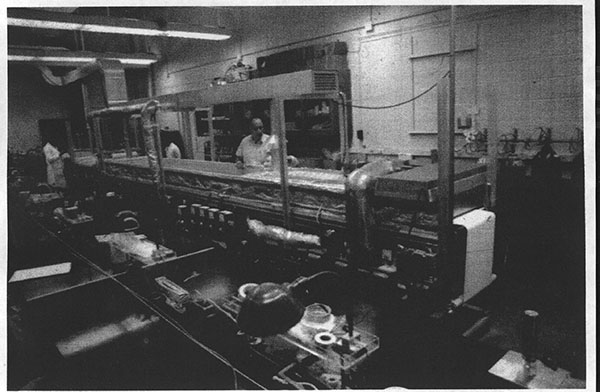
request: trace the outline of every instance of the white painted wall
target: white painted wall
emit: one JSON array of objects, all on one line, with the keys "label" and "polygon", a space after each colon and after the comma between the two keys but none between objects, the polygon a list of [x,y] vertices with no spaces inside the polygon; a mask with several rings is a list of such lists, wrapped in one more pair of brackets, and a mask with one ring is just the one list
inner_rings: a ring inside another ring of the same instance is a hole
[{"label": "white painted wall", "polygon": [[[448,67],[440,53],[446,51],[449,14],[448,7],[402,6],[356,7],[242,7],[221,9],[222,18],[236,30],[236,36],[227,42],[208,42],[164,40],[156,43],[164,58],[155,68],[156,94],[164,94],[206,87],[214,77],[221,76],[241,53],[245,62],[254,65],[257,57],[302,46],[339,40],[347,42],[350,50],[348,58],[352,81],[354,103],[367,106],[388,105],[406,100],[435,83]],[[457,49],[473,49],[457,56],[457,115],[474,114],[476,129],[487,128],[489,109],[487,99],[490,93],[496,95],[499,133],[508,133],[514,128],[530,130],[540,126],[553,128],[553,138],[569,139],[574,135],[575,127],[582,127],[582,35],[581,8],[577,6],[473,6],[457,8]],[[355,144],[354,151],[425,154],[436,147],[436,107],[434,90],[412,104],[384,110],[353,110],[354,130],[365,130],[365,150]],[[204,9],[182,9],[187,19],[207,17]],[[365,34],[363,26],[371,20],[375,30]],[[169,16],[176,17],[181,13],[175,8]],[[531,131],[522,135],[538,136]],[[457,137],[457,146],[465,142]],[[555,148],[566,149],[566,144]],[[166,124],[174,128],[178,124]]]}]

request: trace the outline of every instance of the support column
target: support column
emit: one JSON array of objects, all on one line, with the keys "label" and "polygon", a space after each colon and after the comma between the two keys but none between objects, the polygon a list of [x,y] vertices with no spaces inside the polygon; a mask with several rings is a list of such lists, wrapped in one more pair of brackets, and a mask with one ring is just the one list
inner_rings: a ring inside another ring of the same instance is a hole
[{"label": "support column", "polygon": [[449,55],[449,76],[440,81],[437,88],[438,94],[438,152],[439,156],[438,171],[438,196],[439,208],[438,221],[439,261],[446,271],[444,275],[448,279],[451,262],[452,230],[454,207],[454,152],[455,140],[454,135],[455,117],[455,7],[451,5],[450,14]]},{"label": "support column", "polygon": [[487,181],[488,193],[486,203],[486,208],[490,210],[494,209],[496,205],[497,193],[498,158],[498,139],[497,116],[497,101],[495,92],[492,86],[488,86],[486,96],[488,115],[487,167]]},{"label": "support column", "polygon": [[182,134],[184,145],[186,152],[186,159],[192,159],[196,158],[195,155],[193,142],[194,138],[192,126],[191,121],[191,116],[193,115],[193,111],[185,110],[179,113],[181,119],[182,129]]},{"label": "support column", "polygon": [[216,161],[216,155],[215,136],[215,132],[213,126],[214,107],[210,106],[208,110],[208,123],[209,131],[210,145],[210,149],[211,161]]},{"label": "support column", "polygon": [[[273,159],[273,170],[277,170],[277,166],[279,166],[281,191],[281,197],[284,226],[286,229],[290,229],[290,207],[289,184],[287,158],[287,151],[286,134],[285,119],[284,100],[275,98],[271,104],[272,133],[278,136],[278,159]],[[277,161],[279,161],[279,165],[277,165]]]},{"label": "support column", "polygon": [[96,153],[98,161],[99,166],[102,171],[104,171],[103,145],[102,141],[101,126],[101,119],[98,117],[94,117],[92,126],[93,130],[93,134],[96,147]]},{"label": "support column", "polygon": [[132,154],[130,142],[129,138],[128,125],[129,122],[127,117],[125,115],[122,120],[122,127],[124,138],[126,157],[131,159],[132,155]]},{"label": "support column", "polygon": [[347,101],[346,96],[343,92],[339,92],[340,99],[341,99],[338,112],[338,116],[340,139],[340,151],[342,158],[342,167],[344,167],[348,164],[349,160],[349,149],[347,124],[348,112],[348,105]]},{"label": "support column", "polygon": [[67,151],[71,158],[72,159],[74,159],[74,145],[71,122],[70,120],[66,120],[65,122],[65,126],[67,139]]}]

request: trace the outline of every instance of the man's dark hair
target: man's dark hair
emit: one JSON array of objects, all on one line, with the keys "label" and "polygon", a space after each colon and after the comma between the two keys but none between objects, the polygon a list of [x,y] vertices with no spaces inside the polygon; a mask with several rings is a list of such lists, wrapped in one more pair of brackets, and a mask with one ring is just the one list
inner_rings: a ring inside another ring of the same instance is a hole
[{"label": "man's dark hair", "polygon": [[253,116],[250,121],[250,122],[249,126],[252,131],[253,127],[253,124],[255,120],[260,120],[263,125],[263,130],[264,128],[264,122],[262,118],[257,116]]}]

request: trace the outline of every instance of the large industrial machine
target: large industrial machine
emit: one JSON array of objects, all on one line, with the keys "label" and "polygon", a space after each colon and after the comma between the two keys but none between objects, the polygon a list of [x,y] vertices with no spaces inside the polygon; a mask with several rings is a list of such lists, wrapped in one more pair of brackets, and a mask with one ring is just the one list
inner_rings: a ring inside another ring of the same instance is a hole
[{"label": "large industrial machine", "polygon": [[[89,113],[95,147],[92,155],[76,154],[68,171],[71,190],[62,207],[52,206],[53,223],[63,238],[75,240],[77,254],[90,254],[89,264],[134,293],[157,314],[184,331],[195,344],[212,334],[240,349],[276,365],[270,381],[281,387],[301,389],[364,387],[353,375],[383,346],[379,330],[358,315],[359,291],[375,293],[371,301],[400,309],[403,303],[420,314],[448,314],[486,288],[493,280],[494,214],[481,208],[486,194],[486,166],[473,162],[457,162],[455,166],[453,223],[446,233],[439,223],[437,208],[441,196],[436,163],[414,160],[379,160],[349,167],[343,100],[339,98],[335,72],[303,71],[134,102]],[[341,144],[343,171],[309,167],[289,168],[285,163],[265,169],[239,169],[232,163],[212,160],[163,158],[158,135],[160,112],[176,113],[183,125],[183,136],[201,158],[217,158],[216,142],[214,106],[238,101],[268,102],[272,133],[279,135],[279,156],[286,157],[286,130],[290,125],[285,110],[288,100],[331,101],[332,113]],[[121,124],[125,135],[125,152],[103,150],[107,124]],[[192,121],[199,118],[208,120],[209,150],[193,147],[198,129]],[[148,329],[157,320],[134,316],[124,319],[135,333]],[[59,348],[68,353],[72,338],[64,337]],[[451,239],[441,253],[440,233]],[[24,192],[26,204],[44,210]],[[229,327],[209,325],[220,316]],[[198,107],[209,114],[205,117],[194,115]],[[138,128],[143,132],[143,143],[139,143]],[[230,328],[239,333],[227,335]],[[46,295],[37,293],[30,300]]]},{"label": "large industrial machine", "polygon": [[[492,269],[494,226],[494,214],[481,210],[486,193],[486,166],[472,161],[457,161],[454,170],[454,192],[457,196],[452,233],[452,251],[445,261],[438,257],[438,164],[423,161],[393,160],[369,163],[353,172],[305,168],[289,168],[285,165],[271,170],[238,169],[232,163],[190,159],[159,158],[161,186],[167,194],[184,201],[191,214],[201,213],[202,209],[193,209],[192,204],[233,212],[229,219],[236,221],[235,227],[244,229],[246,217],[254,218],[292,230],[325,236],[320,254],[335,255],[337,265],[347,265],[376,277],[393,280],[399,289],[408,292],[428,292],[437,287],[444,288],[444,301],[469,299],[493,280]],[[308,70],[160,97],[156,97],[158,111],[174,112],[181,117],[184,139],[194,138],[197,133],[192,120],[196,117],[191,114],[195,108],[206,108],[211,119],[215,106],[231,102],[269,101],[271,131],[285,140],[292,123],[285,109],[294,100],[330,101],[335,126],[340,136],[342,157],[349,155],[344,124],[344,105],[339,104],[337,74],[333,72]],[[152,186],[154,177],[152,165],[147,156],[132,157],[131,146],[127,145],[125,157],[112,158],[113,154],[102,150],[102,136],[98,128],[96,148],[97,164],[89,167],[89,158],[75,162],[76,172],[81,176],[89,175],[89,183],[98,183],[98,178],[122,186],[137,188]],[[140,100],[90,113],[96,127],[106,118],[123,117],[122,125],[130,124],[129,118],[142,112],[145,102]],[[214,150],[216,120],[209,122],[210,147]],[[283,142],[280,150],[287,150]]]}]

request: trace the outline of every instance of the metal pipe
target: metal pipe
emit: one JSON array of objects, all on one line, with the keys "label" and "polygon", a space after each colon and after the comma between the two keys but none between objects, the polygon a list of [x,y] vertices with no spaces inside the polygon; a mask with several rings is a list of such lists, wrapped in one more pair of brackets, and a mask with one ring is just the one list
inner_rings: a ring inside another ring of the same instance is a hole
[{"label": "metal pipe", "polygon": [[104,166],[103,147],[101,131],[101,118],[93,118],[93,134],[95,142],[97,153],[96,151],[99,166],[102,171],[104,170]]},{"label": "metal pipe", "polygon": [[[89,109],[88,92],[85,84],[81,82],[81,91],[83,110],[84,117],[86,129],[88,135],[89,147],[91,152],[94,153],[94,138],[88,117],[89,115]],[[85,50],[85,43],[83,37],[83,32],[79,31],[79,36],[80,40],[75,42],[76,44],[76,48],[81,48],[81,50]]]},{"label": "metal pipe", "polygon": [[194,159],[193,144],[194,137],[192,128],[191,123],[191,113],[189,110],[185,110],[179,113],[179,115],[181,122],[182,133],[185,152],[184,158],[190,159]]},{"label": "metal pipe", "polygon": [[[449,107],[449,115],[448,120],[450,127],[450,142],[454,142],[455,114],[455,98],[456,64],[456,54],[455,56],[456,47],[455,43],[456,37],[456,6],[451,6],[450,11],[451,12],[450,19],[449,46],[449,99],[448,103]],[[453,153],[454,150],[454,144],[450,143],[450,149]],[[452,160],[453,156],[451,154],[451,165],[454,165]]]},{"label": "metal pipe", "polygon": [[70,155],[71,159],[75,159],[74,153],[74,149],[75,149],[73,137],[71,120],[67,119],[65,122],[65,127],[67,139],[67,146],[68,154]]},{"label": "metal pipe", "polygon": [[[522,143],[528,143],[538,145],[540,145],[538,141],[539,140],[531,139],[498,139],[500,140],[496,143],[499,144]],[[553,139],[546,142],[547,143],[571,143],[578,142],[578,140],[572,139]],[[487,142],[491,144],[489,141]]]},{"label": "metal pipe", "polygon": [[[92,127],[90,124],[90,120],[84,112],[84,114],[86,131],[88,136],[88,140],[90,152],[93,154],[95,150],[94,141],[94,139]],[[84,109],[87,104],[85,102],[85,94],[88,94],[85,90],[85,86],[82,85],[82,94],[84,98]],[[84,111],[85,113],[85,108]]]},{"label": "metal pipe", "polygon": [[497,100],[495,91],[493,86],[489,86],[486,90],[486,97],[488,112],[488,144],[487,181],[488,193],[486,199],[486,208],[492,210],[496,206],[497,184],[498,158],[499,152],[498,144],[499,138],[497,126]]},{"label": "metal pipe", "polygon": [[[133,147],[139,152],[141,146],[139,144],[138,128],[138,124],[137,119],[140,117],[137,115],[133,115],[128,118],[130,128],[133,132]],[[130,145],[132,144],[130,139]]]},{"label": "metal pipe", "polygon": [[287,147],[285,121],[284,100],[276,99],[273,103],[276,110],[272,118],[277,119],[273,123],[278,125],[278,158],[273,162],[276,167],[278,162],[280,172],[281,194],[284,226],[286,229],[290,227],[291,219],[289,188],[289,180],[287,160]]},{"label": "metal pipe", "polygon": [[[164,173],[162,163],[162,158],[163,160],[162,154],[165,153],[164,147],[162,146],[162,142],[160,136],[160,130],[161,128],[155,113],[154,118],[154,123],[155,131],[153,132],[157,154],[160,171],[163,187],[164,190]],[[157,108],[157,112],[158,110],[160,108]]]},{"label": "metal pipe", "polygon": [[438,85],[438,146],[439,160],[438,169],[439,227],[438,233],[439,247],[439,253],[438,257],[442,265],[447,266],[450,260],[452,242],[451,236],[454,208],[454,143],[455,85],[455,6],[450,6],[449,57],[449,79],[443,79]]},{"label": "metal pipe", "polygon": [[210,106],[208,110],[208,119],[207,117],[208,123],[209,132],[210,144],[210,151],[211,161],[216,161],[216,156],[215,135],[215,131],[213,127],[214,106]]},{"label": "metal pipe", "polygon": [[122,125],[124,140],[126,156],[127,158],[131,158],[132,156],[131,146],[129,138],[129,128],[128,126],[129,120],[127,117],[123,117],[122,121]]},{"label": "metal pipe", "polygon": [[347,102],[346,95],[340,91],[339,94],[341,101],[340,109],[338,114],[340,117],[339,125],[340,127],[340,150],[342,158],[342,167],[345,167],[348,161],[348,151],[349,147],[348,145],[347,122]]}]

